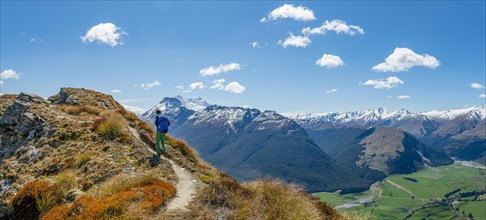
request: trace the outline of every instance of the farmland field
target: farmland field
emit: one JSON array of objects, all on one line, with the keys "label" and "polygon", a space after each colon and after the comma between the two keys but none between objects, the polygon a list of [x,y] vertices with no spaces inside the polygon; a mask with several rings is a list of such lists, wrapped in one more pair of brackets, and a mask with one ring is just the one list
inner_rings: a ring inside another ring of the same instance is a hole
[{"label": "farmland field", "polygon": [[[470,214],[476,219],[486,219],[486,204],[485,195],[479,196],[463,196],[463,198],[459,198],[460,193],[479,191],[484,191],[486,188],[486,170],[482,169],[467,167],[460,165],[455,164],[447,166],[427,168],[416,173],[393,175],[388,177],[377,186],[381,192],[369,203],[349,208],[341,208],[337,211],[344,212],[350,212],[357,213],[363,216],[373,216],[377,219],[401,219],[405,218],[414,219],[461,219]],[[371,195],[370,190],[364,192],[351,194],[319,193],[313,194],[334,207],[356,200],[364,198]],[[449,193],[449,198],[444,197]],[[472,201],[476,199],[483,201]]]}]

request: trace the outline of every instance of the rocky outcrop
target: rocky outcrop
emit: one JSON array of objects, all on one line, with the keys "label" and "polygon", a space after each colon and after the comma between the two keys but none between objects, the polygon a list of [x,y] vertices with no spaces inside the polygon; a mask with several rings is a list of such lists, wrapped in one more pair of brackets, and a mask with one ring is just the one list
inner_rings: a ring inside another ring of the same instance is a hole
[{"label": "rocky outcrop", "polygon": [[43,118],[32,110],[32,108],[38,108],[41,106],[47,106],[50,104],[41,97],[34,95],[24,93],[20,93],[11,105],[7,107],[0,120],[0,163],[5,159],[11,156],[21,147],[26,145],[29,141],[40,138],[42,136],[51,133],[51,131],[44,118]]},{"label": "rocky outcrop", "polygon": [[116,110],[125,109],[121,105],[114,100],[112,96],[101,93],[95,91],[82,88],[81,89],[75,88],[61,88],[60,92],[57,94],[48,98],[48,101],[54,104],[59,104],[77,106],[93,106],[98,107],[104,109],[109,109]]}]

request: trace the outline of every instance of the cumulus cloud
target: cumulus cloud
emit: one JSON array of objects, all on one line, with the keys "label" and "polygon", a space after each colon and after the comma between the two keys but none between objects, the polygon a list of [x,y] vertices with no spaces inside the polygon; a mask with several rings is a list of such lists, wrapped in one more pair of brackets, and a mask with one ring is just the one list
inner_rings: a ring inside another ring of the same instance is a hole
[{"label": "cumulus cloud", "polygon": [[252,47],[255,48],[260,48],[260,47],[259,43],[255,41],[256,42],[252,42]]},{"label": "cumulus cloud", "polygon": [[213,86],[209,87],[212,89],[222,90],[225,89],[224,82],[226,81],[223,79],[218,79],[213,81]]},{"label": "cumulus cloud", "polygon": [[386,58],[384,63],[376,64],[372,69],[378,72],[394,72],[407,71],[411,68],[415,66],[422,66],[434,69],[440,65],[440,62],[433,56],[426,54],[420,55],[416,53],[410,49],[406,48],[396,48],[393,53]]},{"label": "cumulus cloud", "polygon": [[113,93],[120,93],[123,91],[120,89],[114,89],[110,92]]},{"label": "cumulus cloud", "polygon": [[396,98],[398,99],[407,99],[411,98],[411,96],[405,95],[401,95]]},{"label": "cumulus cloud", "polygon": [[481,94],[480,93],[479,98],[486,98],[486,94]]},{"label": "cumulus cloud", "polygon": [[261,19],[259,20],[263,23],[272,20],[282,19],[289,18],[296,20],[303,21],[316,20],[316,19],[312,10],[306,7],[302,6],[295,6],[291,4],[285,4],[275,9],[267,15],[268,16]]},{"label": "cumulus cloud", "polygon": [[333,89],[326,91],[327,94],[336,92],[339,90],[337,89],[333,88],[335,89]]},{"label": "cumulus cloud", "polygon": [[323,35],[327,33],[329,31],[333,31],[339,34],[341,33],[353,36],[359,34],[364,35],[364,31],[361,27],[354,25],[348,25],[345,21],[339,20],[334,20],[330,21],[330,22],[326,20],[322,25],[322,26],[314,28],[307,27],[302,29],[302,33],[306,36],[314,35],[318,34]]},{"label": "cumulus cloud", "polygon": [[19,73],[18,73],[12,69],[5,69],[7,70],[3,70],[0,74],[0,78],[2,81],[8,79],[13,79],[17,80],[21,78],[21,74]]},{"label": "cumulus cloud", "polygon": [[404,84],[404,81],[403,81],[397,77],[392,76],[385,79],[381,79],[371,80],[371,79],[362,84],[366,85],[370,85],[373,86],[374,89],[390,89],[396,87],[401,84]]},{"label": "cumulus cloud", "polygon": [[198,89],[204,89],[205,87],[205,86],[203,82],[193,82],[195,83],[191,83],[189,86],[189,88],[193,90]]},{"label": "cumulus cloud", "polygon": [[237,63],[231,62],[233,63],[225,64],[221,64],[218,66],[211,66],[200,70],[200,72],[201,76],[205,77],[207,76],[218,75],[218,74],[241,69],[241,65],[238,63]]},{"label": "cumulus cloud", "polygon": [[332,68],[336,68],[337,67],[342,66],[345,64],[339,56],[337,56],[329,54],[323,54],[322,58],[321,58],[316,61],[316,65],[318,65],[322,67]]},{"label": "cumulus cloud", "polygon": [[471,88],[476,89],[482,89],[486,88],[485,86],[478,83],[472,83],[470,86]]},{"label": "cumulus cloud", "polygon": [[153,87],[157,87],[162,85],[157,81],[155,81],[151,83],[136,84],[133,86],[138,87],[139,87],[147,90]]},{"label": "cumulus cloud", "polygon": [[302,47],[304,48],[308,46],[307,45],[311,43],[311,41],[308,37],[304,36],[294,36],[294,35],[290,33],[290,36],[284,41],[282,42],[281,40],[277,43],[281,45],[285,48],[289,46]]},{"label": "cumulus cloud", "polygon": [[121,28],[112,23],[101,23],[99,24],[94,26],[90,28],[84,36],[81,36],[82,41],[85,42],[92,42],[97,41],[101,43],[107,44],[113,47],[119,45],[123,45],[122,39],[122,35],[127,35],[127,33],[122,31],[121,32]]},{"label": "cumulus cloud", "polygon": [[229,84],[225,86],[224,90],[227,91],[232,92],[230,93],[242,94],[244,92],[246,88],[244,86],[237,82],[230,82]]}]

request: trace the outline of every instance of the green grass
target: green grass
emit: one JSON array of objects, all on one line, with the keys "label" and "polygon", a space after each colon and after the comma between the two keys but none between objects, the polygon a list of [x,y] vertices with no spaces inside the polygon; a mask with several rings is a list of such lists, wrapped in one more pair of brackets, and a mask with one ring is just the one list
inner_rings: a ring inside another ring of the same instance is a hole
[{"label": "green grass", "polygon": [[429,208],[421,209],[414,213],[413,217],[410,219],[452,219],[455,215],[457,219],[463,219],[459,216],[457,216],[457,214],[446,207],[431,207]]},{"label": "green grass", "polygon": [[371,214],[378,219],[401,219],[405,217],[407,213],[423,205],[423,201],[404,198],[379,198],[377,204]]},{"label": "green grass", "polygon": [[324,192],[318,193],[314,193],[313,195],[324,201],[333,207],[339,205],[352,201],[367,197],[371,194],[368,190],[364,192],[357,193],[341,194]]},{"label": "green grass", "polygon": [[[451,165],[442,167],[425,169],[415,173],[404,175],[394,175],[387,178],[392,181],[410,190],[420,198],[443,198],[445,194],[459,188],[463,191],[470,191],[485,188],[484,180],[486,177],[484,170],[466,167],[458,165]],[[419,182],[414,182],[403,179],[402,177],[409,177],[417,179]]]},{"label": "green grass", "polygon": [[458,207],[467,214],[472,213],[475,219],[486,219],[486,201],[468,201],[464,202],[464,201],[459,203]]},{"label": "green grass", "polygon": [[380,188],[382,191],[382,197],[386,197],[401,198],[408,198],[410,197],[408,193],[402,190],[398,189],[394,186],[387,182],[384,182],[380,184]]},{"label": "green grass", "polygon": [[[344,209],[337,210],[340,212],[369,213],[377,219],[401,219],[405,217],[412,211],[425,206],[427,202],[437,198],[444,198],[444,195],[456,189],[461,188],[461,192],[480,190],[484,190],[486,187],[484,180],[486,177],[486,171],[479,169],[456,165],[450,165],[441,167],[425,169],[416,173],[395,175],[389,176],[387,179],[413,192],[419,198],[411,199],[408,193],[403,190],[399,189],[384,180],[379,186],[382,191],[381,197],[372,204]],[[459,216],[447,206],[437,206],[435,207],[429,207],[416,211],[410,219],[423,219],[425,216],[428,219],[462,219],[465,217]],[[342,195],[331,193],[319,193],[313,194],[324,201],[334,206],[342,204],[368,196],[369,196],[369,191],[361,193],[349,194]],[[462,201],[456,206],[467,214],[472,213],[475,219],[486,219],[486,201]],[[419,182],[413,182],[402,178],[407,177],[417,179]]]}]

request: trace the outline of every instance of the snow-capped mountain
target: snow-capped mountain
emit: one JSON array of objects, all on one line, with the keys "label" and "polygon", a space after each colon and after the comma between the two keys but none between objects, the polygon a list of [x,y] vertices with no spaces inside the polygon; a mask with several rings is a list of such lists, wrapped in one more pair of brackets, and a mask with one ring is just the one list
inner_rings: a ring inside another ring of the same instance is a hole
[{"label": "snow-capped mountain", "polygon": [[342,112],[315,114],[282,114],[293,119],[310,133],[317,143],[324,143],[329,140],[320,141],[323,132],[328,133],[333,129],[341,127],[346,127],[367,128],[377,126],[393,127],[398,128],[418,138],[427,145],[445,150],[451,156],[460,158],[466,160],[474,160],[482,163],[486,163],[486,130],[484,125],[486,124],[486,106],[475,106],[450,110],[422,112],[416,113],[405,110],[395,111],[390,111],[382,108],[371,110],[364,110],[352,112]]},{"label": "snow-capped mountain", "polygon": [[185,98],[181,96],[177,96],[172,98],[167,97],[163,99],[160,103],[149,110],[149,111],[158,109],[162,111],[166,110],[167,109],[172,109],[180,107],[184,107],[191,110],[195,111],[199,111],[204,109],[210,105],[211,104],[199,97],[195,98]]},{"label": "snow-capped mountain", "polygon": [[372,109],[349,112],[336,112],[312,114],[306,113],[283,113],[282,115],[301,122],[301,123],[312,124],[316,124],[316,122],[326,122],[331,123],[334,125],[350,125],[373,126],[387,126],[392,125],[402,120],[409,119],[434,120],[451,120],[461,116],[467,117],[468,119],[481,120],[486,118],[486,106],[474,106],[465,108],[440,111],[433,111],[417,113],[411,112],[407,110],[391,111],[384,108]]},{"label": "snow-capped mountain", "polygon": [[146,111],[143,108],[135,106],[133,106],[122,104],[123,107],[127,110],[131,112],[137,114],[135,115],[140,115],[144,113]]}]

